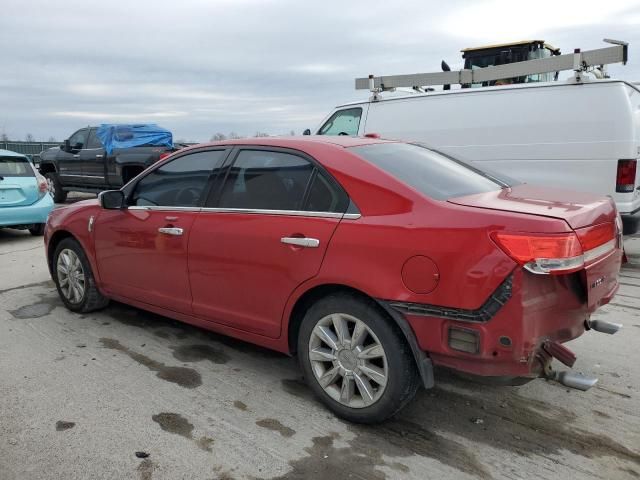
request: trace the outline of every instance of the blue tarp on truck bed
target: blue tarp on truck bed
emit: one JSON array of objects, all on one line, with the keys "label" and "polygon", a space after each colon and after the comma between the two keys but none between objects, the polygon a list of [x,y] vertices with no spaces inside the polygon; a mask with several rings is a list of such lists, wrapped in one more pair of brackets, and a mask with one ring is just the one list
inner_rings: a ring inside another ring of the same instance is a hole
[{"label": "blue tarp on truck bed", "polygon": [[146,145],[151,146],[164,146],[168,148],[173,148],[172,133],[165,129],[154,124],[103,124],[97,129],[96,134],[104,146],[107,154],[111,154],[115,148],[127,148]]}]

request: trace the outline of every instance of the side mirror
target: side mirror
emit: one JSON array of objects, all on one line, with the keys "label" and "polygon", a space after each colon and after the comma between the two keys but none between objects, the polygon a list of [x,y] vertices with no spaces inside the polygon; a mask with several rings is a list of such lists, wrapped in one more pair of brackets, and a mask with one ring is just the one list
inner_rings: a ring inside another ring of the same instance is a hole
[{"label": "side mirror", "polygon": [[304,130],[303,135],[311,135],[311,133],[310,128],[309,130],[308,128]]},{"label": "side mirror", "polygon": [[62,145],[61,144],[61,149],[66,152],[70,152],[71,151],[71,147],[69,139],[66,139]]},{"label": "side mirror", "polygon": [[101,192],[98,196],[99,202],[102,208],[107,209],[123,209],[125,202],[125,197],[123,192],[119,190],[110,190]]}]

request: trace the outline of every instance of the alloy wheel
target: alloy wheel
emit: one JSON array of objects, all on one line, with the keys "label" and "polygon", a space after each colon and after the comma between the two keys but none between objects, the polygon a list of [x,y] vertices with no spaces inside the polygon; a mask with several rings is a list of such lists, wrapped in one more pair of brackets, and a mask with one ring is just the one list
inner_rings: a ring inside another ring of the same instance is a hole
[{"label": "alloy wheel", "polygon": [[58,256],[56,268],[58,282],[60,289],[67,300],[72,303],[77,304],[81,302],[85,295],[85,276],[82,264],[77,254],[72,249],[63,249]]},{"label": "alloy wheel", "polygon": [[380,399],[386,387],[388,378],[388,367],[386,354],[381,343],[373,332],[364,322],[353,316],[340,313],[334,313],[319,320],[313,329],[309,342],[309,359],[314,376],[320,385],[330,397],[341,404],[351,408],[362,408],[370,406]]},{"label": "alloy wheel", "polygon": [[55,195],[55,184],[53,180],[51,178],[47,177],[46,179],[48,192],[50,193],[53,198]]}]

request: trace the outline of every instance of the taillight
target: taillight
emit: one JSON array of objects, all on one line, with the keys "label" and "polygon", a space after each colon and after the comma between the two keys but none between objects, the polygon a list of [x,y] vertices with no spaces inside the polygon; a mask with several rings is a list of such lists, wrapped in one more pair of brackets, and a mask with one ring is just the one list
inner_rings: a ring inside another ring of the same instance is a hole
[{"label": "taillight", "polygon": [[603,224],[598,226],[579,229],[577,233],[553,234],[530,234],[494,232],[492,238],[504,252],[529,271],[538,274],[564,274],[574,272],[584,267],[585,263],[592,261],[608,253],[615,248],[615,233],[613,224]]},{"label": "taillight", "polygon": [[633,192],[635,188],[635,184],[637,160],[636,159],[622,160],[618,160],[616,183],[616,192],[621,193],[626,193]]},{"label": "taillight", "polygon": [[171,155],[172,152],[162,152],[159,156],[159,157],[158,161],[162,160],[167,157]]},{"label": "taillight", "polygon": [[615,223],[606,223],[597,225],[576,230],[578,237],[584,251],[586,252],[602,245],[611,240],[615,240]]},{"label": "taillight", "polygon": [[44,193],[46,193],[48,190],[48,185],[46,181],[47,180],[41,179],[38,184],[39,192]]}]

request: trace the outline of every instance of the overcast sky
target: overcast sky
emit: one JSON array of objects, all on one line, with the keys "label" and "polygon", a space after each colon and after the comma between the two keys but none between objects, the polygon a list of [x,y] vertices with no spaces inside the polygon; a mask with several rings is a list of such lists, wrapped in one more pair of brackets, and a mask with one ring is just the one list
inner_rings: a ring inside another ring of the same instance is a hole
[{"label": "overcast sky", "polygon": [[130,0],[126,1],[2,0],[0,7],[0,130],[13,139],[23,139],[28,132],[43,141],[52,136],[61,141],[82,125],[110,122],[155,122],[175,132],[173,137],[204,142],[217,132],[252,135],[257,131],[279,134],[315,127],[336,104],[368,98],[367,92],[354,90],[353,79],[358,76],[437,71],[443,58],[455,69],[461,68],[460,48],[530,38],[544,39],[568,53],[575,47],[600,48],[604,37],[630,41],[630,64],[609,69],[614,77],[640,81],[640,0],[562,0],[551,2],[431,0],[384,2],[369,1],[247,0]]}]

